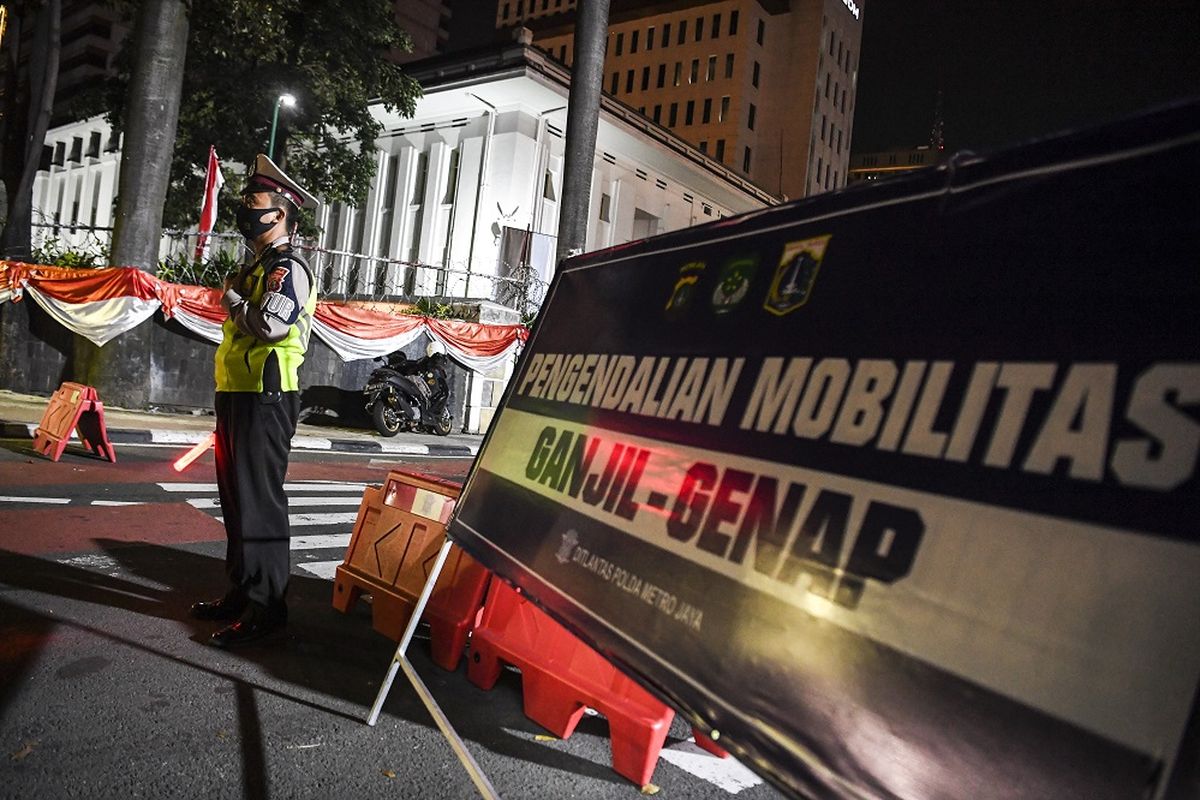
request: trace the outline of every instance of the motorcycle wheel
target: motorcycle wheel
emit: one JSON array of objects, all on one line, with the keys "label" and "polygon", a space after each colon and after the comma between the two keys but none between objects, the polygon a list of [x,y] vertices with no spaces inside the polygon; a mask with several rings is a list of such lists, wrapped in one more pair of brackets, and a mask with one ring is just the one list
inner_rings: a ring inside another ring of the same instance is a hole
[{"label": "motorcycle wheel", "polygon": [[446,436],[451,432],[452,424],[452,419],[450,415],[446,414],[436,422],[433,432],[440,436]]},{"label": "motorcycle wheel", "polygon": [[396,435],[400,429],[400,419],[394,410],[390,408],[385,400],[381,399],[373,404],[371,410],[373,422],[376,429],[382,436],[389,438]]}]

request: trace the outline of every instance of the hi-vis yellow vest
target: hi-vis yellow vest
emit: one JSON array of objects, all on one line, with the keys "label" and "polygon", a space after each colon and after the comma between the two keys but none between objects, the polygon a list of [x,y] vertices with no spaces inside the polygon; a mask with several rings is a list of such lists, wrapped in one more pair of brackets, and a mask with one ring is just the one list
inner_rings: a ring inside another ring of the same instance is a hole
[{"label": "hi-vis yellow vest", "polygon": [[252,306],[259,307],[265,291],[266,275],[282,261],[292,262],[306,272],[310,283],[310,292],[303,308],[283,340],[273,343],[263,341],[241,331],[231,319],[226,319],[222,326],[223,338],[215,357],[215,371],[216,391],[239,392],[261,392],[263,388],[263,368],[271,351],[277,353],[282,391],[299,391],[298,370],[305,356],[317,299],[316,287],[311,272],[300,258],[294,255],[269,255],[252,269],[235,288]]}]

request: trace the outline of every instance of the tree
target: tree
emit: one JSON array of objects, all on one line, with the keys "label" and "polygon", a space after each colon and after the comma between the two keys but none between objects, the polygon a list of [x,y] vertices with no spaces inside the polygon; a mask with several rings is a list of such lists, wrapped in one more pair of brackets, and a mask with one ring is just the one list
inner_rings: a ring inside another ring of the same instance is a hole
[{"label": "tree", "polygon": [[[288,173],[327,202],[363,203],[375,168],[374,141],[382,128],[367,109],[372,101],[411,116],[421,89],[387,55],[412,49],[408,35],[396,23],[391,0],[361,0],[350,6],[318,0],[229,0],[193,6],[181,108],[163,220],[167,226],[185,228],[195,224],[198,213],[208,148],[214,144],[224,163],[251,164],[256,153],[266,151],[272,112],[279,94],[291,93],[299,100],[295,109],[281,111],[274,155]],[[110,120],[118,127],[124,126],[127,75],[120,75],[110,90]],[[233,179],[227,181],[218,225],[231,226],[235,195],[243,184]]]},{"label": "tree", "polygon": [[[3,134],[3,172],[8,212],[0,247],[0,257],[27,260],[31,251],[32,189],[52,111],[57,82],[60,51],[61,0],[28,0],[14,5],[5,48]],[[27,73],[23,81],[20,69],[22,28],[33,26]]]}]

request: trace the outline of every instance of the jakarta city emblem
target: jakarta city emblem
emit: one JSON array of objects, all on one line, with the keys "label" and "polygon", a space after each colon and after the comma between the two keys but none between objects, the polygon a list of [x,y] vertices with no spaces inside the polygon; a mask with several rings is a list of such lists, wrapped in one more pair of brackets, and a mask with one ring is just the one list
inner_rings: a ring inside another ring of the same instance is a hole
[{"label": "jakarta city emblem", "polygon": [[786,244],[784,248],[764,303],[764,308],[771,313],[782,316],[800,307],[808,301],[831,236],[826,235]]}]

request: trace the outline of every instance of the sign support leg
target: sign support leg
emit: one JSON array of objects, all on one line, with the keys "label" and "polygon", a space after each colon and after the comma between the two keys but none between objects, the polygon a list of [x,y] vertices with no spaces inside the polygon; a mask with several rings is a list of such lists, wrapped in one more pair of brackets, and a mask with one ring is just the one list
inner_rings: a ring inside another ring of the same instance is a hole
[{"label": "sign support leg", "polygon": [[375,725],[398,672],[401,668],[438,726],[441,732],[468,773],[479,792],[487,800],[497,800],[499,796],[486,776],[482,771],[426,686],[407,659],[406,652],[447,558],[452,544],[450,538],[446,537],[439,551],[429,576],[418,599],[366,721],[371,726]]}]

